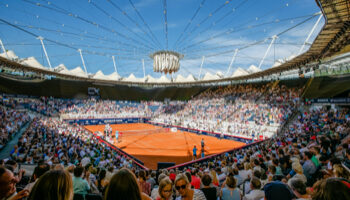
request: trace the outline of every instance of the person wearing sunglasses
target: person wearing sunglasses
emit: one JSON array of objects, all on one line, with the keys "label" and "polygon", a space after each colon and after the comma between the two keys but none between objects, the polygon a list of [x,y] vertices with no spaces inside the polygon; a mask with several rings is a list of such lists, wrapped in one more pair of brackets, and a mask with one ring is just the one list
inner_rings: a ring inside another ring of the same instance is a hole
[{"label": "person wearing sunglasses", "polygon": [[182,173],[177,175],[175,181],[175,187],[180,196],[177,197],[176,200],[206,200],[206,198],[203,192],[200,190],[195,189],[191,189],[191,188],[190,184],[186,175]]},{"label": "person wearing sunglasses", "polygon": [[158,188],[159,195],[156,200],[170,200],[172,199],[173,189],[173,184],[169,177],[166,177],[162,179],[159,184],[159,190]]}]

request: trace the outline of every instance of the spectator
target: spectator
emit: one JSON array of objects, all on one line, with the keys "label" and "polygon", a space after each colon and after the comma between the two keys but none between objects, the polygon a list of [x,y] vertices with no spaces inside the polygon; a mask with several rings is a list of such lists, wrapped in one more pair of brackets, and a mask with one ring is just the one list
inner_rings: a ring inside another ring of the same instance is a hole
[{"label": "spectator", "polygon": [[307,151],[305,151],[304,154],[304,159],[303,170],[305,177],[306,175],[307,180],[310,180],[311,179],[313,174],[316,172],[316,168],[315,164],[311,161],[312,156],[313,156],[311,152]]},{"label": "spectator", "polygon": [[141,191],[146,194],[149,195],[151,194],[151,184],[146,181],[146,174],[145,170],[140,170],[138,174],[138,181],[141,188]]},{"label": "spectator", "polygon": [[207,200],[216,200],[218,195],[217,194],[217,189],[215,187],[211,187],[212,179],[210,176],[211,175],[206,174],[204,175],[203,176],[201,180],[203,185],[203,187],[201,189],[205,196]]},{"label": "spectator", "polygon": [[39,165],[35,167],[32,177],[33,182],[28,184],[25,188],[26,189],[27,189],[30,193],[34,185],[44,173],[50,170],[50,169],[49,165],[45,164],[46,165]]},{"label": "spectator", "polygon": [[314,187],[314,191],[312,194],[312,200],[346,200],[350,199],[350,184],[348,180],[341,179],[337,178],[327,178],[329,179],[324,179],[319,181],[315,183]]},{"label": "spectator", "polygon": [[[155,186],[152,191],[151,194],[151,198],[154,199],[158,198],[159,196],[159,191],[158,193],[159,189],[159,185],[155,185]],[[160,183],[162,179],[166,178],[168,176],[163,173],[159,175],[158,178],[158,183]]]},{"label": "spectator", "polygon": [[155,179],[156,177],[156,172],[154,171],[150,171],[150,174],[147,180],[148,184],[149,182],[151,186],[151,191],[152,191],[156,183]]},{"label": "spectator", "polygon": [[180,196],[175,199],[178,200],[183,200],[187,199],[194,200],[206,200],[206,198],[202,191],[200,190],[194,189],[190,189],[190,183],[188,180],[187,176],[183,174],[179,174],[176,176],[175,183],[175,187],[177,191],[178,191]]},{"label": "spectator", "polygon": [[226,177],[225,186],[221,191],[221,195],[220,195],[222,200],[240,200],[241,198],[240,192],[238,188],[235,186],[237,186],[237,182],[232,173],[231,173]]},{"label": "spectator", "polygon": [[161,180],[159,184],[159,190],[158,188],[159,194],[159,195],[156,200],[171,200],[173,191],[173,185],[171,180],[167,177]]},{"label": "spectator", "polygon": [[243,197],[243,200],[259,200],[265,197],[264,191],[261,190],[261,184],[260,179],[256,178],[257,177],[252,177],[250,181],[250,185],[251,191]]},{"label": "spectator", "polygon": [[103,194],[104,194],[106,188],[109,183],[107,179],[106,178],[106,170],[104,169],[102,169],[99,174],[98,179],[96,182],[96,184],[95,184],[100,192]]},{"label": "spectator", "polygon": [[306,189],[306,185],[304,181],[300,179],[296,178],[291,178],[288,184],[294,193],[294,194],[297,198],[297,200],[311,200],[311,196],[308,194],[307,193]]},{"label": "spectator", "polygon": [[74,194],[81,194],[85,195],[86,194],[90,191],[90,187],[89,183],[90,179],[89,178],[90,172],[87,172],[84,177],[83,179],[82,177],[84,172],[84,168],[79,166],[74,169],[73,186],[74,190]]},{"label": "spectator", "polygon": [[29,194],[28,190],[22,190],[21,192],[17,193],[16,192],[16,186],[17,180],[11,171],[3,167],[0,167],[0,199],[15,200],[20,199],[29,195]]},{"label": "spectator", "polygon": [[53,170],[47,172],[39,178],[39,179],[35,184],[28,198],[28,200],[71,200],[73,197],[73,186],[72,179],[69,173],[61,170]]},{"label": "spectator", "polygon": [[136,178],[134,174],[129,170],[125,168],[123,168],[118,171],[112,178],[106,190],[105,196],[104,200],[127,200],[125,199],[132,200],[143,200],[143,195],[142,195]]},{"label": "spectator", "polygon": [[264,187],[265,199],[268,200],[291,200],[294,198],[294,194],[293,193],[286,184],[283,183],[278,181],[272,181],[274,182],[267,183]]},{"label": "spectator", "polygon": [[196,189],[200,189],[201,181],[199,177],[197,175],[197,169],[192,169],[191,172],[191,185]]}]

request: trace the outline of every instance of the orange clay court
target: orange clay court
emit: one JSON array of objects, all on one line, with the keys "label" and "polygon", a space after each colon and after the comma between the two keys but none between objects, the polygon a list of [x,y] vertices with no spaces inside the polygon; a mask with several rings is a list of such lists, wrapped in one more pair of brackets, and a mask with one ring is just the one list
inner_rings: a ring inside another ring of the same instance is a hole
[{"label": "orange clay court", "polygon": [[[215,137],[196,134],[177,130],[177,132],[167,131],[165,129],[158,133],[134,133],[130,132],[126,133],[122,133],[119,144],[115,141],[114,145],[144,162],[145,166],[152,169],[157,169],[157,162],[175,162],[176,164],[180,164],[192,160],[192,150],[195,144],[197,148],[197,158],[199,157],[201,148],[201,140],[203,137],[205,144],[205,156],[226,151],[238,147],[244,146],[245,143],[234,141],[233,140],[219,139]],[[137,130],[145,130],[145,132],[162,128],[154,125],[141,123],[134,123],[130,124],[114,124],[110,125],[112,129],[112,135],[115,135],[116,130],[119,132]],[[87,125],[86,128],[92,132],[99,131],[103,133],[105,125]]]}]

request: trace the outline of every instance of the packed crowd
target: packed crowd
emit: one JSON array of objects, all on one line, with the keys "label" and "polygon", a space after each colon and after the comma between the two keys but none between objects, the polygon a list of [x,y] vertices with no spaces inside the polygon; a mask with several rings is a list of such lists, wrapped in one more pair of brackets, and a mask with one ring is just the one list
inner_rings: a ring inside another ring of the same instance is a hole
[{"label": "packed crowd", "polygon": [[[20,199],[18,197],[26,196],[30,199],[51,199],[52,194],[59,194],[61,199],[69,199],[92,195],[100,199],[142,199],[167,200],[174,199],[215,200],[220,199],[249,200],[254,199],[281,200],[303,199],[322,200],[346,200],[350,198],[350,175],[349,171],[350,163],[350,109],[319,107],[314,106],[309,110],[302,111],[283,134],[245,148],[226,153],[179,168],[167,170],[145,171],[127,162],[122,163],[119,157],[82,130],[76,125],[71,126],[51,119],[35,119],[28,131],[20,139],[17,150],[26,153],[12,153],[13,159],[6,162],[0,169],[0,182],[8,187],[4,190],[0,190],[0,198]],[[23,183],[23,170],[14,175],[13,170],[16,166],[15,160],[34,163],[38,164],[31,179],[20,192],[16,193],[15,182]],[[65,191],[60,193],[56,191]]]},{"label": "packed crowd", "polygon": [[141,103],[137,103],[125,101],[116,101],[102,100],[91,99],[87,100],[81,100],[78,102],[76,102],[70,106],[63,109],[61,109],[61,118],[77,119],[102,118],[117,118],[138,117],[146,117],[151,116],[152,112],[148,107],[147,104]]},{"label": "packed crowd", "polygon": [[196,97],[188,101],[180,101],[162,102],[148,101],[138,102],[122,101],[100,100],[95,99],[79,100],[62,99],[42,97],[38,99],[32,98],[7,98],[11,102],[15,102],[16,104],[47,116],[60,116],[61,119],[81,119],[114,118],[149,117],[154,122],[178,126],[223,134],[238,136],[242,136],[250,138],[260,135],[268,138],[275,134],[281,126],[290,116],[296,108],[300,105],[300,101],[299,97],[303,88],[287,88],[286,86],[274,85],[270,83],[259,85],[235,85],[223,87],[216,89],[210,89],[200,94]]},{"label": "packed crowd", "polygon": [[90,163],[94,166],[103,167],[107,167],[111,165],[120,167],[126,165],[134,165],[131,161],[126,158],[99,141],[95,136],[79,125],[70,125],[58,119],[50,118],[41,118],[34,118],[29,127],[18,140],[18,143],[11,152],[11,158],[18,162],[26,164],[35,164],[43,161],[51,165],[54,164],[71,165],[82,164],[84,167]]},{"label": "packed crowd", "polygon": [[2,107],[0,103],[0,149],[2,149],[14,135],[18,131],[19,131],[22,126],[30,120],[30,118],[25,112],[16,110],[8,107],[3,106]]},{"label": "packed crowd", "polygon": [[[288,118],[300,103],[299,95],[301,94],[302,89],[292,88],[288,88],[284,86],[273,86],[269,84],[260,86],[244,85],[239,85],[220,88],[214,91],[210,90],[204,92],[194,99],[187,102],[182,110],[174,109],[174,112],[165,112],[168,108],[165,106],[159,108],[158,113],[152,120],[156,122],[174,125],[213,132],[231,135],[249,137],[256,137],[260,134],[266,137],[270,137],[276,133],[278,129]],[[177,108],[172,103],[170,108]]]}]

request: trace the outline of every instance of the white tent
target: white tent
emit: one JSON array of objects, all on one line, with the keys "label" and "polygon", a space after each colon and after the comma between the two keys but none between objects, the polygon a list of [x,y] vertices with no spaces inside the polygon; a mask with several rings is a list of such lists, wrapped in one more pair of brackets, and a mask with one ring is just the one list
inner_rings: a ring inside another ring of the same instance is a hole
[{"label": "white tent", "polygon": [[171,82],[168,78],[167,79],[165,75],[162,75],[158,80],[157,78],[157,83],[167,83]]},{"label": "white tent", "polygon": [[121,76],[116,72],[111,73],[113,74],[106,75],[106,78],[110,80],[117,80],[121,79]]},{"label": "white tent", "polygon": [[83,77],[87,77],[87,75],[83,69],[79,66],[71,70],[70,71],[71,74],[77,76]]},{"label": "white tent", "polygon": [[242,76],[250,74],[245,70],[241,68],[239,68],[233,73],[232,77],[235,77]]},{"label": "white tent", "polygon": [[147,74],[146,79],[148,83],[153,83],[157,82],[157,79],[156,79],[150,75],[148,75]]},{"label": "white tent", "polygon": [[6,53],[4,52],[0,54],[1,57],[7,58],[8,55],[8,59],[12,60],[16,60],[20,58],[11,50],[7,51]]},{"label": "white tent", "polygon": [[262,70],[260,69],[254,65],[251,65],[248,69],[247,71],[250,73],[254,73],[259,72]]},{"label": "white tent", "polygon": [[203,80],[212,80],[217,79],[219,78],[215,75],[213,75],[209,72],[207,72],[202,79]]},{"label": "white tent", "polygon": [[34,57],[30,57],[26,58],[20,61],[21,64],[36,68],[42,69],[46,69],[43,65],[38,62]]},{"label": "white tent", "polygon": [[103,72],[100,70],[94,74],[92,78],[96,79],[100,79],[105,80],[108,78],[105,74],[104,76]]}]

